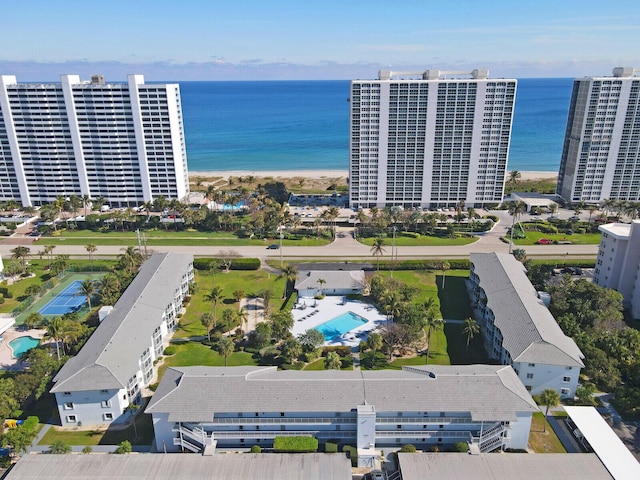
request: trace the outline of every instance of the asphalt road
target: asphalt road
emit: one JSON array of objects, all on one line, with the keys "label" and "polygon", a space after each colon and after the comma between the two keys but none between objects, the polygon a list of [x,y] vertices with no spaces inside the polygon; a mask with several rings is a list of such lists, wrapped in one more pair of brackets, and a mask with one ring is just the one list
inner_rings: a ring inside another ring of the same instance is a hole
[{"label": "asphalt road", "polygon": [[[221,246],[155,246],[149,249],[155,252],[174,252],[191,253],[197,256],[213,256],[222,250],[232,249],[244,257],[277,260],[281,258],[285,261],[312,258],[327,258],[354,259],[376,261],[370,247],[359,243],[353,238],[353,229],[349,227],[337,227],[337,239],[327,246],[287,247],[277,250],[270,250],[266,248],[273,241],[265,242],[265,246],[239,246],[235,247]],[[511,218],[506,211],[491,211],[501,219],[491,231],[480,235],[476,242],[463,246],[405,246],[397,247],[395,252],[397,259],[448,258],[468,258],[470,253],[509,252],[509,245],[500,239],[511,225]],[[554,258],[571,257],[596,258],[599,245],[534,245],[514,248],[524,248],[529,257],[545,257]],[[32,237],[17,235],[0,244],[0,253],[4,259],[11,256],[10,250],[23,241],[25,245],[30,246],[32,255],[41,249]],[[55,254],[88,257],[87,253],[83,245],[59,245],[55,248]],[[124,246],[98,246],[95,256],[116,256],[123,252]],[[381,259],[389,259],[391,255],[392,245],[387,245]]]}]

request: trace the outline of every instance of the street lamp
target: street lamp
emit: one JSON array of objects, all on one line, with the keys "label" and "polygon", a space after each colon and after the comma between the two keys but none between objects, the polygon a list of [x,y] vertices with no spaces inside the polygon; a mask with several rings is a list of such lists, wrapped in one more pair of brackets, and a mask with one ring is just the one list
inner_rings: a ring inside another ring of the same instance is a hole
[{"label": "street lamp", "polygon": [[279,247],[280,253],[280,267],[282,270],[283,265],[283,261],[282,244],[283,237],[282,226],[280,228],[279,238],[280,240],[280,249]]},{"label": "street lamp", "polygon": [[393,234],[392,237],[392,242],[391,261],[391,278],[393,278],[394,261],[395,244],[396,226],[393,226],[392,229]]}]

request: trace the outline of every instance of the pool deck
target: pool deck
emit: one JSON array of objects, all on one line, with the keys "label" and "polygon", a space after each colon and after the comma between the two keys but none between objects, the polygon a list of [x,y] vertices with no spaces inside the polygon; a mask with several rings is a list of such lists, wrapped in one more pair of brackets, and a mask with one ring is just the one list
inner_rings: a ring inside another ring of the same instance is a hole
[{"label": "pool deck", "polygon": [[324,342],[328,346],[336,346],[340,345],[354,347],[367,338],[370,332],[382,327],[388,322],[385,315],[380,313],[376,308],[369,304],[358,301],[348,300],[343,296],[328,296],[318,301],[311,297],[307,298],[303,297],[298,298],[298,302],[291,312],[294,319],[294,325],[292,329],[292,335],[297,336],[339,316],[348,312],[352,312],[367,320],[367,323],[357,327],[330,342]]},{"label": "pool deck", "polygon": [[0,343],[0,370],[22,370],[26,367],[20,360],[13,357],[13,352],[9,344],[14,339],[26,336],[30,336],[34,338],[42,339],[47,331],[41,329],[19,330],[14,327],[11,327],[2,334],[2,340]]}]

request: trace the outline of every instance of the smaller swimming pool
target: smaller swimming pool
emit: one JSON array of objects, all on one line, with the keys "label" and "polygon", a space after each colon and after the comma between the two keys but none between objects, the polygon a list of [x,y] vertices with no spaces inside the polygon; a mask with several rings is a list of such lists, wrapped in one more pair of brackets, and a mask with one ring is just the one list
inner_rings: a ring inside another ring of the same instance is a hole
[{"label": "smaller swimming pool", "polygon": [[352,330],[368,322],[369,321],[352,312],[348,312],[339,316],[316,327],[324,336],[326,341],[331,341]]},{"label": "smaller swimming pool", "polygon": [[9,344],[13,352],[13,356],[16,358],[20,358],[26,352],[40,344],[40,340],[29,336],[24,336],[12,340]]}]

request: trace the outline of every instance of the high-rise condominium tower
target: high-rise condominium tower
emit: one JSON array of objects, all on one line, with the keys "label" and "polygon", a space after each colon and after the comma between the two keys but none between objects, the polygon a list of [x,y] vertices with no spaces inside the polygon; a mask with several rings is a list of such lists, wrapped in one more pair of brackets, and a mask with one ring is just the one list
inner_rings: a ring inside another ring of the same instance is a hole
[{"label": "high-rise condominium tower", "polygon": [[378,80],[351,81],[350,112],[350,202],[353,207],[389,206],[420,207],[453,206],[462,201],[468,206],[479,206],[501,202],[503,196],[517,81],[513,79],[488,79],[488,70],[474,70],[468,73],[428,70],[422,73],[381,71]]},{"label": "high-rise condominium tower", "polygon": [[596,203],[611,199],[639,201],[640,194],[640,77],[636,76],[638,71],[628,67],[621,67],[613,69],[613,77],[587,77],[574,80],[559,173],[557,193],[568,204],[579,202]]},{"label": "high-rise condominium tower", "polygon": [[114,206],[132,206],[163,196],[168,199],[182,199],[188,192],[188,174],[179,85],[175,84],[145,84],[143,75],[129,75],[127,83],[105,83],[103,76],[96,75],[89,81],[81,81],[78,75],[61,75],[61,83],[17,83],[15,76],[0,76],[0,201],[17,200],[25,206],[40,205],[55,200],[58,196],[87,195],[91,198],[103,197]]}]

